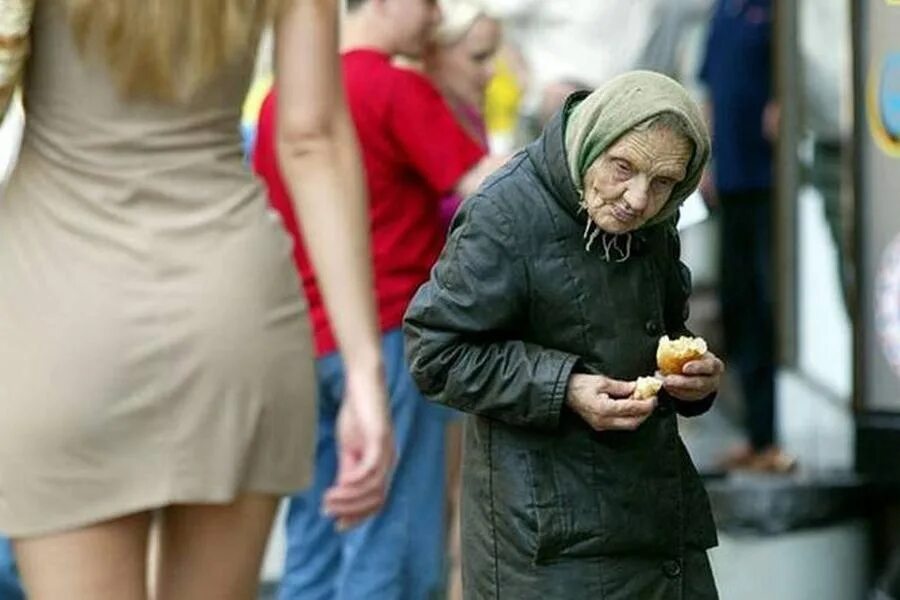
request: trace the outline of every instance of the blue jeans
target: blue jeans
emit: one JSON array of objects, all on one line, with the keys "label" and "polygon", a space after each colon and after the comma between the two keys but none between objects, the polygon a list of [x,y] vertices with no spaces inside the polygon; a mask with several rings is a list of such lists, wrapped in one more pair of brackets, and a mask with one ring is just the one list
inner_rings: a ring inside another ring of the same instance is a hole
[{"label": "blue jeans", "polygon": [[8,540],[4,538],[0,538],[0,600],[24,600],[25,597],[21,589],[15,567],[15,562],[11,545]]},{"label": "blue jeans", "polygon": [[382,342],[398,458],[386,503],[380,513],[345,534],[336,532],[333,520],[322,515],[320,506],[323,494],[335,478],[337,463],[335,427],[344,387],[343,365],[339,355],[331,354],[318,360],[319,415],[315,477],[311,488],[291,498],[287,518],[287,555],[279,595],[280,600],[426,600],[439,590],[442,580],[445,538],[445,441],[446,411],[424,399],[413,382],[404,358],[402,332],[398,329],[384,334]]}]

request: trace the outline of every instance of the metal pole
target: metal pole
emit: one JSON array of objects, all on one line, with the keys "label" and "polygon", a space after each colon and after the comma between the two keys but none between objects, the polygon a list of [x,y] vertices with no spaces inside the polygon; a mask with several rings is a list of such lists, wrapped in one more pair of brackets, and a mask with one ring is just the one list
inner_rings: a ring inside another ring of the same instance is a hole
[{"label": "metal pole", "polygon": [[801,63],[798,42],[798,3],[794,0],[776,0],[773,4],[775,11],[774,31],[775,35],[774,51],[775,97],[780,101],[781,117],[779,134],[775,150],[776,158],[776,180],[774,218],[776,264],[772,266],[776,271],[776,318],[779,362],[786,367],[796,367],[798,359],[797,320],[798,292],[797,206],[800,183],[800,166],[798,158],[798,145],[800,141],[802,88]]},{"label": "metal pole", "polygon": [[865,328],[860,309],[862,301],[862,287],[860,281],[863,271],[863,246],[862,241],[864,221],[862,217],[865,206],[865,179],[863,171],[863,159],[866,116],[865,111],[865,87],[867,55],[863,39],[863,30],[866,17],[865,8],[861,3],[847,0],[850,4],[852,43],[853,130],[851,158],[852,164],[853,224],[851,242],[851,254],[853,263],[856,267],[856,273],[850,293],[853,300],[853,309],[851,316],[853,335],[853,406],[856,411],[864,410],[865,391],[864,351],[867,343],[865,335]]}]

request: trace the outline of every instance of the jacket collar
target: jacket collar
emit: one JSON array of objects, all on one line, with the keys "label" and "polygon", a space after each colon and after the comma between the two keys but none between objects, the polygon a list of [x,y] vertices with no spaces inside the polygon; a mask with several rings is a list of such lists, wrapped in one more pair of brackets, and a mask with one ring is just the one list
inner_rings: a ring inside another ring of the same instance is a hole
[{"label": "jacket collar", "polygon": [[555,114],[545,127],[541,135],[526,148],[526,152],[534,167],[538,176],[543,182],[556,202],[581,224],[587,216],[581,208],[581,196],[576,188],[569,171],[565,145],[565,117],[574,106],[590,93],[586,91],[575,93],[569,96],[563,108]]}]

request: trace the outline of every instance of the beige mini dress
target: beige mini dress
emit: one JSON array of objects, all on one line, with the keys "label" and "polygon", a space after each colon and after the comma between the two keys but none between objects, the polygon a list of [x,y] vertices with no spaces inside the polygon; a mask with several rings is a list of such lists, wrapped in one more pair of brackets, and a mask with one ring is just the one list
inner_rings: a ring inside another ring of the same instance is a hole
[{"label": "beige mini dress", "polygon": [[311,474],[315,420],[315,388],[312,348],[306,307],[292,260],[290,240],[268,204],[263,188],[243,163],[239,131],[240,108],[251,74],[254,56],[226,68],[188,104],[123,100],[103,62],[81,58],[59,2],[37,2],[30,57],[24,82],[27,120],[19,162],[0,198],[0,532],[13,538],[58,532],[173,503],[225,503],[243,491],[284,495],[305,486]]}]

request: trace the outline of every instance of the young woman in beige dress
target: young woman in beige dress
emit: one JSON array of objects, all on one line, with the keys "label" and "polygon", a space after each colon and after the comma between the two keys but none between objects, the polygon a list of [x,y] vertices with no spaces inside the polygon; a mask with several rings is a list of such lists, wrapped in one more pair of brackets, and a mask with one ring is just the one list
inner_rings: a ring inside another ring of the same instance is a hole
[{"label": "young woman in beige dress", "polygon": [[348,368],[348,389],[341,419],[341,469],[322,507],[346,527],[376,511],[383,499],[392,453],[371,284],[366,209],[359,158],[341,87],[336,35],[338,0],[36,0],[23,83],[27,121],[19,161],[0,202],[0,532],[12,537],[30,599],[141,600],[148,597],[146,557],[151,526],[160,533],[156,596],[161,599],[254,599],[261,558],[279,497],[305,486],[311,473],[315,416],[313,364],[306,312],[286,236],[268,208],[263,189],[242,163],[238,123],[260,29],[275,20],[281,158]]}]

